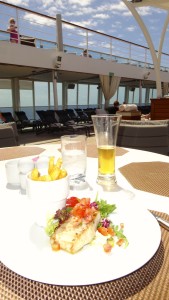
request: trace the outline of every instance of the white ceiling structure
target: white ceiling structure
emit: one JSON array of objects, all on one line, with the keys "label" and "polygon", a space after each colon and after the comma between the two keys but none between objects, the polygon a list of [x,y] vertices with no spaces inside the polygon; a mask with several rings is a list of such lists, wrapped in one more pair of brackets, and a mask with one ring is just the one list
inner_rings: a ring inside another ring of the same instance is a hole
[{"label": "white ceiling structure", "polygon": [[[169,22],[169,0],[122,0],[127,7],[130,11],[136,20],[142,31],[146,40],[151,53],[152,58],[154,66],[155,73],[156,75],[156,79],[157,97],[160,98],[162,97],[161,79],[160,74],[160,67],[162,50],[164,41],[168,26]],[[144,22],[139,13],[139,9],[138,11],[137,8],[145,7],[146,6],[150,6],[155,7],[160,9],[164,9],[168,11],[166,19],[164,21],[163,27],[160,39],[158,52],[155,50],[151,36]]]}]

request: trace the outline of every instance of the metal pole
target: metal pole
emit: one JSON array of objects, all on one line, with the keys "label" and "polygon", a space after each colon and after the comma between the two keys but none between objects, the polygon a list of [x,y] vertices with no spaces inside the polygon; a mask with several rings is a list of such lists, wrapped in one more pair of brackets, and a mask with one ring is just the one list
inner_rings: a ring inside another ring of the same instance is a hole
[{"label": "metal pole", "polygon": [[89,49],[88,46],[88,31],[86,29],[86,44],[87,54]]},{"label": "metal pole", "polygon": [[20,33],[19,26],[19,19],[18,14],[18,10],[16,7],[16,20],[17,24],[18,38],[18,43],[20,43],[20,36],[19,31]]},{"label": "metal pole", "polygon": [[56,16],[56,33],[57,35],[56,40],[57,38],[58,51],[63,51],[63,42],[62,27],[62,23],[61,16],[62,15],[58,14]]},{"label": "metal pole", "polygon": [[33,104],[33,119],[37,119],[35,117],[35,90],[34,81],[32,81],[32,90]]}]

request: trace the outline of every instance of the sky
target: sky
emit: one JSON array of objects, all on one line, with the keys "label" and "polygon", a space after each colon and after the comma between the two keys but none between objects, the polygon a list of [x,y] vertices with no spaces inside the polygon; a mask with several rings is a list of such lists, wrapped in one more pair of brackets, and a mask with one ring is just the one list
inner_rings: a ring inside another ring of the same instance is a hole
[{"label": "sky", "polygon": [[[116,37],[132,42],[145,46],[148,46],[138,24],[133,16],[125,5],[123,1],[119,0],[70,0],[6,0],[6,2],[30,9],[36,12],[42,13],[54,17],[58,14],[61,14],[62,20],[70,22],[98,31],[103,32]],[[161,36],[161,31],[164,24],[167,13],[165,10],[161,10],[156,8],[147,6],[139,9],[139,13],[148,29],[148,30],[151,35],[155,48],[158,49],[160,34]],[[169,28],[167,31],[163,48],[163,52],[168,53],[169,37]]]}]

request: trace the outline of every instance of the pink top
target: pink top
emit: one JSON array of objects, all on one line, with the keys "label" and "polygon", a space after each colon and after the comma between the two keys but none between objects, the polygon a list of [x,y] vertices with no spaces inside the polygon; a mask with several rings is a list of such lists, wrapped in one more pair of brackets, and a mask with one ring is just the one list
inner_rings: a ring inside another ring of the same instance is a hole
[{"label": "pink top", "polygon": [[16,29],[10,29],[10,41],[14,41],[14,39],[17,44],[18,42],[18,31],[17,33]]}]

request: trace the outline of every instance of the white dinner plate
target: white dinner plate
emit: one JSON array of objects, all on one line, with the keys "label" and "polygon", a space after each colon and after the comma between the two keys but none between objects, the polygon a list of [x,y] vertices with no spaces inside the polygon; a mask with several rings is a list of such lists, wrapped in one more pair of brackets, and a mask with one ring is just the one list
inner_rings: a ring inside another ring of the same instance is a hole
[{"label": "white dinner plate", "polygon": [[161,239],[161,231],[159,225],[156,220],[149,211],[143,209],[135,205],[133,201],[118,201],[117,208],[115,212],[110,216],[114,224],[120,224],[121,222],[125,224],[125,228],[124,232],[128,239],[130,245],[125,249],[121,248],[117,246],[112,250],[111,254],[106,254],[103,250],[102,246],[95,244],[86,246],[76,254],[69,254],[61,250],[57,252],[52,251],[50,246],[49,239],[42,228],[39,227],[31,221],[29,206],[26,199],[17,201],[10,201],[10,204],[4,201],[0,227],[1,231],[1,236],[0,259],[8,268],[22,276],[40,282],[59,285],[86,285],[100,283],[114,280],[129,274],[141,267],[152,258],[159,246]]}]

